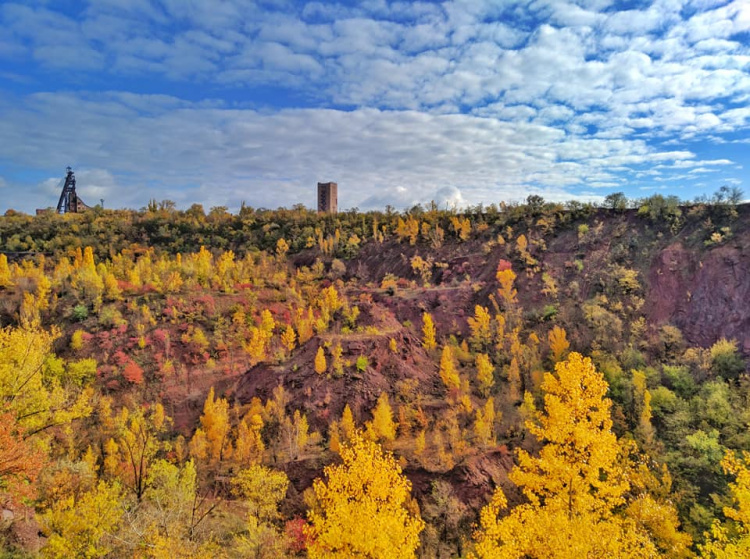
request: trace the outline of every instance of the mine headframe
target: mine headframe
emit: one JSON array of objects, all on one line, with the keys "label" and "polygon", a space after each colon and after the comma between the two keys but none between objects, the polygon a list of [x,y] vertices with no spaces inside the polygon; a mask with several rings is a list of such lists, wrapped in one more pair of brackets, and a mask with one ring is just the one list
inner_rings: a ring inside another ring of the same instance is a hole
[{"label": "mine headframe", "polygon": [[61,214],[66,213],[77,213],[89,208],[78,196],[76,192],[76,178],[70,166],[66,168],[67,173],[64,179],[64,184],[60,198],[57,207],[57,213]]}]

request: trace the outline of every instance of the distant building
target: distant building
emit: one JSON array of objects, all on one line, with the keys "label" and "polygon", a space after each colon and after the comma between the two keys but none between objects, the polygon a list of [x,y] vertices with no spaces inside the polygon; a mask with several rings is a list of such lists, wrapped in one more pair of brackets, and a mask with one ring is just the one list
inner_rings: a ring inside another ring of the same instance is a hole
[{"label": "distant building", "polygon": [[337,213],[337,183],[333,182],[323,183],[317,183],[318,193],[318,213]]}]

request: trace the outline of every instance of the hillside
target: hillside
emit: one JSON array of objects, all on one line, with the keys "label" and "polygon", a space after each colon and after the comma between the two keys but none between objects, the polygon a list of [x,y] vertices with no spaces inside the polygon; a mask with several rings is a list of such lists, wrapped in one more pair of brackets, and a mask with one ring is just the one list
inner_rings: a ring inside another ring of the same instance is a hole
[{"label": "hillside", "polygon": [[[614,434],[637,443],[655,473],[666,466],[673,480],[661,489],[677,507],[681,527],[697,544],[728,502],[728,481],[719,463],[726,450],[750,450],[746,359],[750,354],[750,253],[750,206],[719,202],[684,205],[656,196],[629,207],[619,199],[607,209],[578,204],[556,205],[531,197],[525,206],[477,207],[462,214],[417,207],[406,213],[349,213],[320,217],[301,208],[275,211],[244,209],[235,217],[224,209],[179,211],[155,203],[143,212],[94,211],[78,215],[32,217],[12,214],[0,219],[1,320],[7,326],[3,375],[10,379],[22,344],[44,350],[45,343],[15,340],[12,331],[49,340],[40,360],[40,389],[50,395],[43,424],[29,424],[9,387],[3,395],[19,426],[47,466],[23,478],[32,491],[19,501],[7,486],[5,546],[29,552],[53,540],[59,525],[48,520],[61,496],[88,495],[96,479],[124,485],[121,502],[136,499],[135,516],[149,510],[125,451],[134,416],[150,425],[149,459],[183,469],[190,459],[197,472],[194,491],[214,507],[200,527],[180,525],[195,549],[235,549],[245,503],[232,482],[245,468],[262,466],[285,474],[291,482],[264,537],[284,543],[285,554],[304,554],[296,528],[313,505],[311,485],[351,437],[352,423],[398,458],[426,524],[419,553],[426,557],[451,557],[467,551],[479,512],[499,485],[513,507],[526,501],[508,476],[521,449],[537,454],[543,446],[526,428],[531,406],[543,407],[544,375],[573,351],[590,357],[608,383]],[[46,537],[34,538],[37,525],[20,519],[34,508]],[[137,528],[119,523],[117,528],[129,542]],[[159,403],[171,421],[149,419]],[[139,549],[109,542],[117,554]]]}]

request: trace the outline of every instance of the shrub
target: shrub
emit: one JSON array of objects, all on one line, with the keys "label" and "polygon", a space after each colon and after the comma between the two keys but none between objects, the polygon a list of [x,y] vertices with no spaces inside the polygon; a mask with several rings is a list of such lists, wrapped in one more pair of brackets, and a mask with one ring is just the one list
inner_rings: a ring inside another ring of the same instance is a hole
[{"label": "shrub", "polygon": [[366,357],[361,355],[357,358],[356,363],[356,369],[360,372],[365,372],[366,370],[369,366],[369,361]]},{"label": "shrub", "polygon": [[713,345],[710,350],[712,368],[715,373],[726,379],[736,379],[739,375],[745,371],[745,364],[744,360],[737,350],[737,343],[734,339],[730,341],[722,338]]},{"label": "shrub", "polygon": [[72,313],[72,318],[76,321],[80,322],[84,320],[88,317],[89,312],[87,306],[82,304],[78,304],[73,308]]}]

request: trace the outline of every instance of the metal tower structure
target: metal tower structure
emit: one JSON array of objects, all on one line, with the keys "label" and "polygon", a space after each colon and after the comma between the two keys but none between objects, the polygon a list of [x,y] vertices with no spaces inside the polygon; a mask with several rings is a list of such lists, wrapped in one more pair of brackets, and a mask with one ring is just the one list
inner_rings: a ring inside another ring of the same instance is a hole
[{"label": "metal tower structure", "polygon": [[78,196],[76,192],[76,178],[70,166],[66,168],[67,173],[64,179],[64,184],[60,198],[57,207],[57,213],[61,214],[68,213],[77,213],[89,208]]}]

